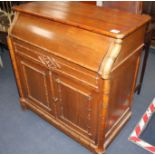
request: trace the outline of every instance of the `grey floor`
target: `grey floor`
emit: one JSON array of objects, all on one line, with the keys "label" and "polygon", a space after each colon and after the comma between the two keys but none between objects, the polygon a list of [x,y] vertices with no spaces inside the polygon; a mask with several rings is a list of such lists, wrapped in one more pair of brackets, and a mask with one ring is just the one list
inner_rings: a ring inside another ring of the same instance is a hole
[{"label": "grey floor", "polygon": [[[8,52],[7,51],[3,54],[4,68],[0,70],[0,153],[34,153],[38,154],[43,153],[51,153],[49,154],[58,153],[71,154],[76,153],[83,154],[87,154],[91,153],[91,152],[52,126],[35,114],[30,111],[23,112],[20,107],[18,103],[18,95],[16,86],[10,63]],[[135,95],[133,103],[133,113],[132,117],[116,138],[108,148],[106,153],[111,153],[115,154],[120,153],[133,153],[138,154],[150,153],[136,145],[128,141],[128,137],[137,123],[138,122],[155,95],[155,52],[151,48],[150,52],[149,59],[144,80],[142,91],[140,95]]]}]

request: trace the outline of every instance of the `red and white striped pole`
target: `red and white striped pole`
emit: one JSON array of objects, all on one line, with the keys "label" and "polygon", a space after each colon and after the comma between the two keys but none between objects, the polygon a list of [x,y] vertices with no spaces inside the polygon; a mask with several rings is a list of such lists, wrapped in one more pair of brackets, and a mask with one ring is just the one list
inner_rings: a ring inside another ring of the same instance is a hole
[{"label": "red and white striped pole", "polygon": [[145,128],[151,117],[155,111],[155,97],[154,99],[150,105],[149,106],[147,110],[144,114],[142,118],[133,131],[129,138],[129,140],[140,146],[149,151],[153,153],[155,153],[155,146],[152,145],[146,142],[139,138],[140,135]]}]

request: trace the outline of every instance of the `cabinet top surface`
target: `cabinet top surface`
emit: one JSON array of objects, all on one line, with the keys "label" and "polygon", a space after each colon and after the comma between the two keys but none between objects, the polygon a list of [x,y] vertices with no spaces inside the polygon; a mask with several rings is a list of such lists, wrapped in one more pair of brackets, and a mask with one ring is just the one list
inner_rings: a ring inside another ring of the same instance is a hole
[{"label": "cabinet top surface", "polygon": [[146,15],[137,15],[120,11],[118,10],[105,8],[103,7],[92,6],[88,4],[83,4],[76,2],[56,2],[52,1],[54,2],[33,2],[14,7],[14,10],[37,16],[42,18],[46,18],[59,22],[77,27],[105,35],[115,38],[123,38],[137,29],[141,26],[143,25],[150,20],[150,17]]}]

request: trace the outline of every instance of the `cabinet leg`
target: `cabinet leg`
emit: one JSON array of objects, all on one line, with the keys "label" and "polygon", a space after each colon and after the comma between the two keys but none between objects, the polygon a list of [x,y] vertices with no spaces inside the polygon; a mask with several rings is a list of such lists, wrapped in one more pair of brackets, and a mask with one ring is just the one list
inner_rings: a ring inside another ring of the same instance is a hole
[{"label": "cabinet leg", "polygon": [[24,99],[20,99],[20,103],[22,110],[26,111],[27,109],[28,111],[28,108],[24,102]]},{"label": "cabinet leg", "polygon": [[3,67],[3,62],[0,54],[0,67],[4,68]]},{"label": "cabinet leg", "polygon": [[3,63],[1,55],[2,51],[3,53],[3,48],[1,44],[0,45],[0,67],[3,67]]},{"label": "cabinet leg", "polygon": [[144,58],[142,67],[142,71],[141,72],[139,85],[137,91],[138,96],[140,94],[143,82],[145,71],[148,58],[149,52],[149,50],[150,44],[147,44],[145,48]]},{"label": "cabinet leg", "polygon": [[23,111],[27,111],[28,109],[28,108],[25,104],[21,104],[21,107]]}]

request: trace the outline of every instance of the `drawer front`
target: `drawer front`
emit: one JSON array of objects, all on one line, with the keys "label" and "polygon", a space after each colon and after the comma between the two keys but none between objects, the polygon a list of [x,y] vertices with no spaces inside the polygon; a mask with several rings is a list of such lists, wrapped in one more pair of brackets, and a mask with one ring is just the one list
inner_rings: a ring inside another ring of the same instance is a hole
[{"label": "drawer front", "polygon": [[44,66],[49,69],[54,69],[59,68],[57,69],[61,68],[60,66],[52,56],[52,58],[48,56],[37,51],[31,50],[28,48],[21,45],[15,43],[15,52],[20,55],[27,57],[30,59],[31,59]]},{"label": "drawer front", "polygon": [[50,70],[54,70],[61,73],[66,74],[66,75],[71,77],[78,81],[79,81],[83,84],[85,84],[89,87],[98,91],[98,81],[97,74],[83,68],[68,61],[58,57],[48,52],[38,48],[33,47],[35,46],[30,45],[26,47],[27,44],[23,43],[24,42],[15,41],[14,44],[16,54],[21,55],[28,58],[37,63],[44,66]]}]

